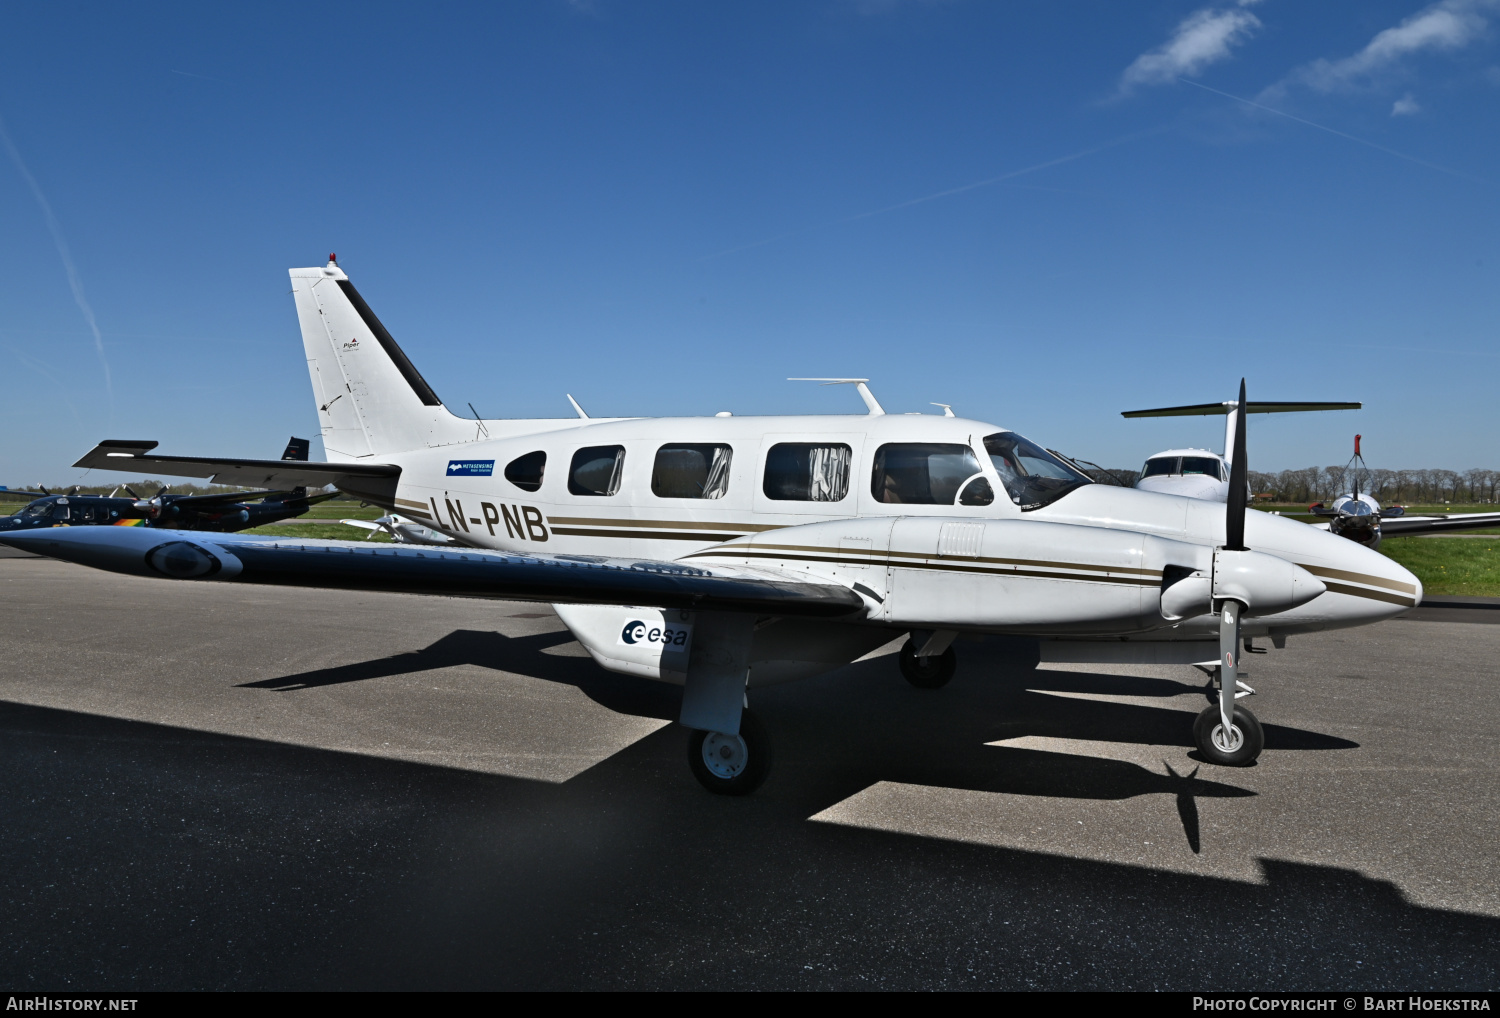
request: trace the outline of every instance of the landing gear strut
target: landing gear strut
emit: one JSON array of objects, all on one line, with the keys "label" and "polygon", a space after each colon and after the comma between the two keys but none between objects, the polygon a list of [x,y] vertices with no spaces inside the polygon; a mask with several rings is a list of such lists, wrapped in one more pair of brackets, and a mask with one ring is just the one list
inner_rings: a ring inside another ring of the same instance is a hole
[{"label": "landing gear strut", "polygon": [[739,733],[734,735],[696,730],[692,732],[688,744],[688,762],[694,775],[703,787],[717,794],[739,796],[748,795],[757,789],[768,775],[772,761],[771,743],[765,728],[750,710],[744,709],[740,717]]},{"label": "landing gear strut", "polygon": [[[1215,702],[1199,715],[1193,726],[1194,741],[1200,753],[1211,763],[1228,766],[1248,766],[1258,758],[1264,746],[1264,736],[1259,722],[1249,710],[1237,704],[1238,675],[1241,651],[1241,615],[1245,605],[1227,598],[1220,602],[1220,653],[1216,669],[1219,688]],[[1247,696],[1254,691],[1245,686]]]}]

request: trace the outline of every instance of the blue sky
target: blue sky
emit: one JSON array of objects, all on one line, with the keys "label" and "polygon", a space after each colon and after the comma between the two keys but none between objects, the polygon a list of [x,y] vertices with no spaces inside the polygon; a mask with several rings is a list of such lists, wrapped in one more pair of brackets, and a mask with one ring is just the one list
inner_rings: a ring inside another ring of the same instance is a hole
[{"label": "blue sky", "polygon": [[1343,462],[1357,430],[1372,466],[1500,467],[1494,423],[1500,342],[1500,0],[1202,3],[814,0],[758,4],[538,0],[501,5],[8,5],[0,10],[0,228],[1,484],[75,481],[70,463],[101,438],[154,438],[170,453],[277,456],[288,434],[315,434],[316,420],[285,270],[339,254],[341,263],[447,404],[493,417],[567,416],[566,391],[597,416],[858,411],[854,392],[783,381],[791,375],[867,375],[889,411],[929,410],[935,400],[1090,460],[1125,467],[1170,444],[1219,445],[1216,420],[1121,421],[1119,410],[1231,398],[1242,374],[1253,398],[1364,400],[1362,413],[1254,420],[1250,449],[1256,470]]}]

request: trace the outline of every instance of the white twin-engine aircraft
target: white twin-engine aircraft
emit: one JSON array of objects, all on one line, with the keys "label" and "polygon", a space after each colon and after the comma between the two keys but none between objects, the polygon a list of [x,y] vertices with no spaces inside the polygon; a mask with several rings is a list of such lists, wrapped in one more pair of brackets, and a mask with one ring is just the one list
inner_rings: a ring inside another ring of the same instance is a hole
[{"label": "white twin-engine aircraft", "polygon": [[[747,690],[837,669],[907,633],[900,669],[916,686],[939,687],[953,674],[958,634],[1013,634],[1040,638],[1044,661],[1216,665],[1217,699],[1194,723],[1195,744],[1208,761],[1249,765],[1264,747],[1260,724],[1238,700],[1241,651],[1259,636],[1281,648],[1291,634],[1377,622],[1420,603],[1422,588],[1412,573],[1370,549],[1294,521],[1246,511],[1243,496],[1226,504],[1098,484],[1012,430],[952,416],[887,414],[859,380],[868,414],[849,416],[587,419],[475,421],[450,414],[331,258],[327,267],[290,270],[328,463],[157,456],[152,442],[102,442],[78,466],[154,471],[269,487],[329,484],[448,535],[463,547],[435,548],[101,527],[44,530],[3,536],[9,544],[112,571],[184,579],[398,591],[548,602],[602,668],[684,686],[680,721],[692,731],[688,759],[697,778],[715,793],[746,794],[767,776],[771,742],[748,708]],[[1245,492],[1243,409],[1229,491]]]},{"label": "white twin-engine aircraft", "polygon": [[[1225,503],[1228,497],[1232,456],[1238,430],[1244,415],[1238,412],[1239,401],[1226,402],[1122,412],[1124,418],[1226,415],[1224,450],[1222,455],[1201,449],[1172,449],[1154,454],[1147,459],[1135,487],[1140,490],[1167,493]],[[1356,402],[1273,402],[1255,401],[1245,405],[1245,413],[1285,413],[1361,409],[1363,404]]]}]

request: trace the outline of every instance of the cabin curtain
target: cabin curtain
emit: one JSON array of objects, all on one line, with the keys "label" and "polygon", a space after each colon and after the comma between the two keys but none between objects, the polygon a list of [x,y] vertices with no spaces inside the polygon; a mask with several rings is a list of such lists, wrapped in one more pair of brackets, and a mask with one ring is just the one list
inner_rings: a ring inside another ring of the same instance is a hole
[{"label": "cabin curtain", "polygon": [[846,446],[814,446],[809,451],[809,500],[825,502],[840,501],[847,494],[850,459],[850,449]]},{"label": "cabin curtain", "polygon": [[727,493],[729,483],[732,449],[727,445],[719,445],[715,447],[704,485],[702,497],[706,499],[719,499]]}]

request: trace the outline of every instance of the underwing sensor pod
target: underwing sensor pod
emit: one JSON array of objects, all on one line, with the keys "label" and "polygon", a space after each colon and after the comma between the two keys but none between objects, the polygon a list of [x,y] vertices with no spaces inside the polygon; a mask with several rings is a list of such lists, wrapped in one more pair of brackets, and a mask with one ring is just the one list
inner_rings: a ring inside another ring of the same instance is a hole
[{"label": "underwing sensor pod", "polygon": [[711,791],[745,795],[766,779],[771,738],[749,707],[757,688],[828,672],[901,640],[900,669],[912,685],[935,690],[955,673],[959,635],[1008,634],[1039,639],[1043,660],[1200,665],[1218,676],[1212,702],[1193,726],[1197,748],[1212,763],[1241,766],[1256,760],[1264,742],[1258,722],[1242,704],[1241,653],[1256,638],[1282,648],[1291,635],[1384,620],[1420,602],[1422,586],[1407,570],[1364,546],[1293,521],[1245,510],[1245,396],[1242,381],[1224,502],[1103,485],[1011,429],[955,415],[885,413],[864,379],[823,380],[856,385],[867,413],[842,416],[644,418],[478,419],[451,413],[334,260],[290,273],[326,461],[298,462],[157,455],[150,444],[99,446],[77,465],[136,469],[270,487],[335,485],[423,532],[425,544],[386,545],[224,535],[170,535],[128,528],[54,530],[0,536],[2,541],[86,565],[165,580],[298,585],[547,602],[603,669],[680,685],[691,772]]}]

